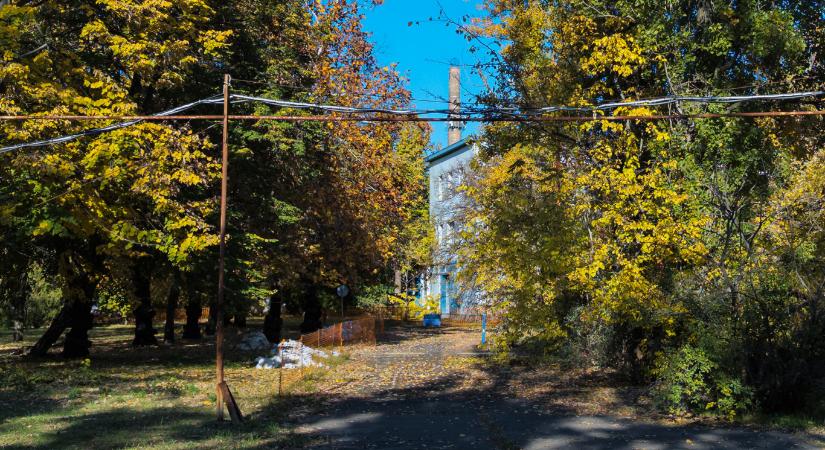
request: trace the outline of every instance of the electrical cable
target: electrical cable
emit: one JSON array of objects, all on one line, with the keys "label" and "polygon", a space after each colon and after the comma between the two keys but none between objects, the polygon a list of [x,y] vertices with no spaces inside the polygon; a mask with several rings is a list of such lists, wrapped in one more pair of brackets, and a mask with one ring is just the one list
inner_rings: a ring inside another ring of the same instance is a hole
[{"label": "electrical cable", "polygon": [[[17,144],[0,148],[0,154],[2,154],[19,149],[39,147],[58,144],[72,141],[83,137],[96,135],[131,126],[144,121],[144,119],[137,119],[98,128],[88,130],[78,133],[45,140]],[[200,100],[158,113],[152,115],[149,117],[162,117],[171,116],[204,104],[219,104],[223,103],[223,99],[218,96]],[[36,117],[31,118],[36,120]]]},{"label": "electrical cable", "polygon": [[664,106],[679,103],[725,104],[749,101],[779,101],[824,96],[825,91],[812,91],[808,92],[738,96],[671,96],[633,101],[626,101],[605,103],[592,106],[575,107],[571,106],[551,106],[531,108],[508,107],[504,106],[493,108],[474,108],[457,113],[449,109],[395,109],[352,107],[308,102],[297,102],[243,95],[232,95],[231,98],[240,100],[244,102],[258,102],[275,106],[299,109],[315,109],[335,113],[358,114],[383,114],[423,116],[437,114],[453,114],[456,118],[469,116],[503,114],[544,114],[556,112],[578,112],[582,113],[613,110],[621,107]]},{"label": "electrical cable", "polygon": [[663,106],[680,103],[723,104],[751,101],[778,101],[798,99],[809,97],[819,97],[825,95],[824,91],[811,91],[809,92],[739,96],[672,96],[632,101],[609,102],[591,106],[572,107],[568,106],[551,106],[530,108],[504,107],[494,108],[499,110],[523,114],[538,113],[542,114],[556,112],[583,112],[606,111],[624,107],[653,106]]},{"label": "electrical cable", "polygon": [[397,115],[401,116],[408,115],[450,114],[450,109],[435,109],[427,110],[405,109],[370,108],[356,107],[351,107],[316,103],[298,102],[235,94],[230,97],[236,99],[246,102],[254,102],[266,104],[279,107],[301,109],[315,109],[328,112],[341,113],[374,114],[379,113]]},{"label": "electrical cable", "polygon": [[[824,111],[780,111],[684,114],[604,116],[546,116],[555,112],[567,112],[590,113],[610,111],[621,107],[662,106],[679,103],[726,104],[750,101],[781,101],[824,96],[824,91],[738,96],[672,96],[632,101],[606,103],[590,106],[550,106],[535,108],[504,107],[488,108],[471,108],[458,112],[448,109],[401,109],[343,106],[318,103],[289,101],[237,94],[229,96],[233,104],[250,103],[261,103],[283,108],[312,109],[335,114],[361,115],[357,117],[326,116],[238,115],[229,116],[234,120],[326,121],[335,122],[352,121],[365,123],[403,121],[442,122],[450,121],[467,122],[500,122],[505,121],[518,122],[619,120],[650,120],[695,118],[786,116],[795,115],[822,115]],[[110,120],[131,118],[127,121],[66,136],[39,141],[17,144],[0,148],[0,154],[24,148],[32,148],[58,144],[131,126],[146,120],[197,119],[218,119],[223,117],[215,115],[195,116],[180,116],[175,114],[206,104],[223,104],[223,98],[215,96],[190,103],[148,116],[0,116],[1,120]],[[441,114],[448,117],[423,117]]]}]

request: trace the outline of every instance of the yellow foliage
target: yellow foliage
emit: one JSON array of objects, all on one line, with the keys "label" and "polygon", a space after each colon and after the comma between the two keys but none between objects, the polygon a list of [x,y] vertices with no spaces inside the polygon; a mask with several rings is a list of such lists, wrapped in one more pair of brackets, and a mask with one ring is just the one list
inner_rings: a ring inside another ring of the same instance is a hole
[{"label": "yellow foliage", "polygon": [[587,50],[591,53],[581,61],[582,68],[595,76],[605,72],[611,72],[620,77],[628,77],[634,73],[637,67],[645,63],[646,59],[642,56],[641,49],[629,35],[616,34],[595,39],[591,44],[583,46],[583,50]]}]

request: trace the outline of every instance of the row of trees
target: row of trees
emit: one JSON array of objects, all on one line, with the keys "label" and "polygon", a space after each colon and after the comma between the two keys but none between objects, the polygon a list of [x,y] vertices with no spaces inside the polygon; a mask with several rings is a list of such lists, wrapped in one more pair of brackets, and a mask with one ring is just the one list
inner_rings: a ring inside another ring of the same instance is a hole
[{"label": "row of trees", "polygon": [[[170,312],[184,304],[188,314],[184,337],[200,337],[197,319],[216,294],[217,207],[220,128],[209,122],[146,123],[57,145],[0,154],[0,227],[3,237],[0,264],[3,311],[20,331],[46,295],[36,282],[45,278],[60,290],[60,309],[30,353],[42,356],[67,329],[63,352],[67,356],[87,355],[93,307],[133,311],[136,320],[135,345],[155,343],[153,300],[167,303]],[[273,98],[382,107],[406,107],[411,102],[402,77],[392,68],[378,67],[361,23],[360,2],[280,0],[142,2],[137,0],[76,0],[64,2],[33,2],[19,0],[0,7],[0,115],[47,114],[115,115],[152,113],[218,94],[224,72],[233,74],[233,92],[248,92]],[[273,297],[271,338],[276,339],[281,301],[305,313],[305,330],[320,327],[323,292],[343,282],[356,288],[392,278],[393,271],[410,269],[421,263],[414,248],[426,208],[421,154],[428,141],[429,128],[408,124],[384,125],[262,122],[231,123],[230,150],[227,289],[228,315],[240,326],[251,308],[259,308],[265,298]],[[66,135],[112,122],[34,121],[0,123],[0,145]],[[238,103],[232,113],[305,114],[309,112]],[[167,323],[165,339],[174,339],[173,323]]]},{"label": "row of trees", "polygon": [[[753,405],[772,410],[799,408],[816,402],[825,378],[825,168],[825,127],[820,116],[788,118],[504,124],[487,127],[475,179],[466,190],[472,201],[463,242],[464,282],[480,285],[507,315],[500,343],[506,347],[529,345],[585,363],[614,366],[633,379],[653,381],[660,401],[674,412],[693,410],[734,414]],[[490,55],[498,70],[499,84],[482,100],[491,105],[513,104],[526,108],[557,104],[586,106],[606,101],[678,95],[744,95],[821,89],[824,83],[822,2],[814,0],[796,2],[688,0],[666,2],[638,0],[601,1],[488,0],[488,16],[464,27],[469,37],[481,39],[486,46],[502,45]],[[642,108],[617,108],[612,114],[629,115],[815,108],[814,99],[786,103],[717,105],[676,105],[665,111]]]}]

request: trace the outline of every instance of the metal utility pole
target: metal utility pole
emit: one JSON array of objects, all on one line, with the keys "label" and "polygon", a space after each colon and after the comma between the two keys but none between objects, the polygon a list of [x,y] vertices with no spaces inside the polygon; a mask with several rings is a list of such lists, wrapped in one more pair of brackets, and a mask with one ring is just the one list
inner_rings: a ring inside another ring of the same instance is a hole
[{"label": "metal utility pole", "polygon": [[217,421],[224,421],[224,407],[228,409],[232,422],[241,422],[243,417],[228,386],[225,381],[224,376],[223,345],[224,336],[223,323],[223,307],[225,292],[224,280],[225,264],[227,200],[228,166],[228,144],[230,84],[231,78],[227,73],[224,78],[223,92],[224,96],[222,151],[222,165],[220,211],[220,228],[218,294],[215,306],[216,310],[216,376],[217,382],[216,387]]}]

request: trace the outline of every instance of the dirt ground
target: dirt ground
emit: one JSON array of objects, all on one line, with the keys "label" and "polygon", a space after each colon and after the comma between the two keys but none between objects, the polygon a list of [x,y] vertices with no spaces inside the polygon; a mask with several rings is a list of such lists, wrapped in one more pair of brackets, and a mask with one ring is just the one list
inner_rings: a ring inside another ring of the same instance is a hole
[{"label": "dirt ground", "polygon": [[639,388],[619,383],[608,374],[592,372],[565,372],[555,368],[502,367],[490,362],[486,353],[477,350],[480,335],[477,330],[451,328],[427,329],[416,326],[394,328],[378,345],[353,349],[348,362],[335,369],[330,378],[320,383],[314,404],[295,414],[285,426],[306,439],[309,447],[321,449],[405,448],[468,449],[472,448],[525,449],[581,448],[640,449],[675,448],[695,449],[712,448],[748,449],[753,448],[821,448],[823,437],[812,433],[791,434],[773,431],[678,422],[651,415]]}]

